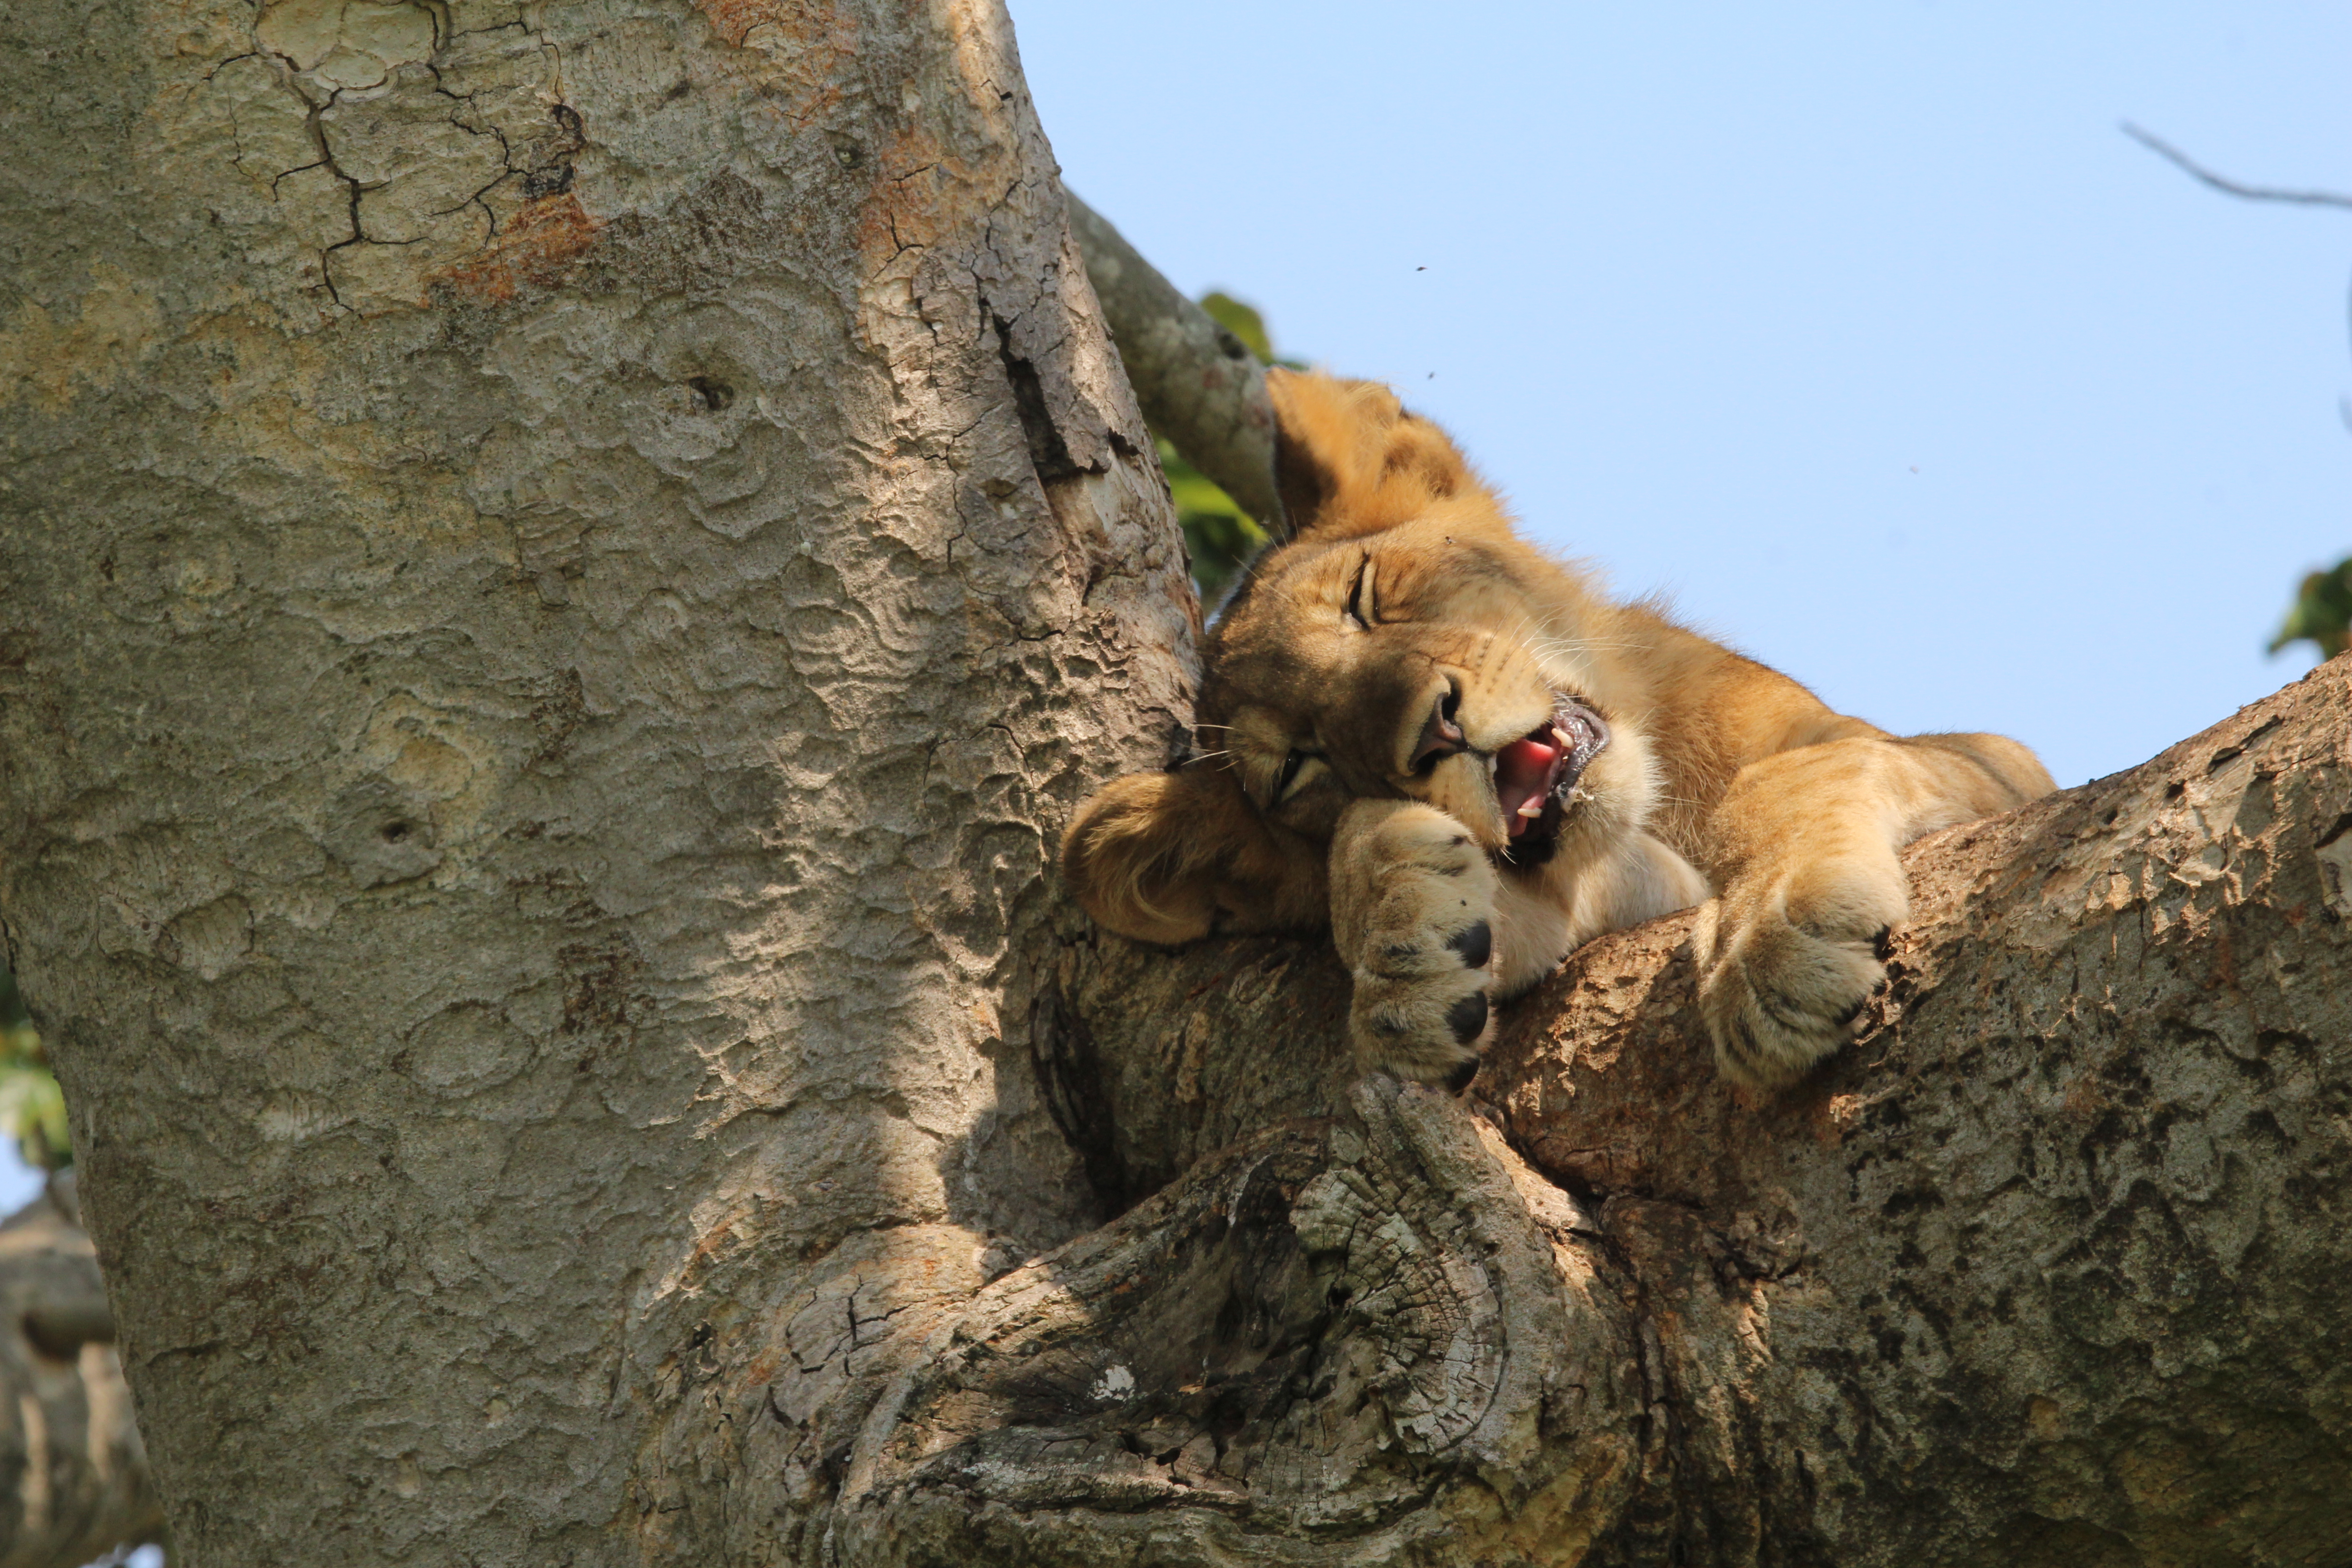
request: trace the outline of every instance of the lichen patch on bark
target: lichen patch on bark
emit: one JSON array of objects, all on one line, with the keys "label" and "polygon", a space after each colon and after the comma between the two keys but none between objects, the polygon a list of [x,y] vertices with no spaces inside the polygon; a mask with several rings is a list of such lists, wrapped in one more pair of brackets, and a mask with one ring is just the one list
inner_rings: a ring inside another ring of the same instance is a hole
[{"label": "lichen patch on bark", "polygon": [[119,268],[101,263],[93,267],[91,285],[73,305],[70,319],[59,320],[37,301],[26,301],[0,331],[0,405],[28,402],[53,413],[73,399],[83,387],[103,391],[112,386],[149,346],[162,321],[153,299]]}]

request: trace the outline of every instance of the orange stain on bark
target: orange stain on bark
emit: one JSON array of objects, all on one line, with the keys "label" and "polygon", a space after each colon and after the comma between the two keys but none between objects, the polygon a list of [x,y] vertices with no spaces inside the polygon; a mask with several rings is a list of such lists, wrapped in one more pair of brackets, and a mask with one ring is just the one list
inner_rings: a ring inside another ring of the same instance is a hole
[{"label": "orange stain on bark", "polygon": [[940,228],[935,179],[938,170],[937,142],[916,128],[899,132],[879,152],[876,178],[859,209],[858,247],[869,276],[877,274],[903,252],[927,247],[936,242]]},{"label": "orange stain on bark", "polygon": [[705,1265],[722,1250],[744,1239],[748,1222],[755,1216],[758,1205],[750,1202],[739,1202],[729,1209],[716,1223],[705,1229],[696,1241],[687,1263],[679,1275],[681,1282],[693,1279]]},{"label": "orange stain on bark", "polygon": [[838,104],[843,95],[838,78],[857,51],[855,25],[835,5],[781,0],[695,0],[715,30],[732,47],[755,50],[767,58],[766,68],[760,70],[761,94],[774,101],[777,111],[802,128]]},{"label": "orange stain on bark", "polygon": [[429,279],[465,297],[500,304],[513,300],[525,284],[545,288],[556,282],[571,262],[590,248],[602,226],[570,193],[532,200],[520,207],[487,248],[466,260],[444,268]]},{"label": "orange stain on bark", "polygon": [[795,23],[803,28],[809,21],[804,7],[779,4],[777,0],[698,0],[698,7],[730,46],[741,47],[752,28],[763,23],[772,23],[786,30],[788,37],[797,31]]}]

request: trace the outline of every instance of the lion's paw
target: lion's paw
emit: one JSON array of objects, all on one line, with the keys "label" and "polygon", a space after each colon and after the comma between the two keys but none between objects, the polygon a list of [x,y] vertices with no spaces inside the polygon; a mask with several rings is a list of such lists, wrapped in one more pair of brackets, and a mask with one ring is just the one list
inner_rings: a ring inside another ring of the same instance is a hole
[{"label": "lion's paw", "polygon": [[1722,897],[1703,906],[1693,933],[1699,965],[1698,1003],[1723,1070],[1738,1081],[1771,1088],[1792,1081],[1850,1039],[1870,998],[1884,986],[1893,930],[1908,912],[1900,867],[1859,864],[1818,866],[1756,886],[1759,879],[1737,879]]},{"label": "lion's paw", "polygon": [[1365,802],[1351,809],[1334,845],[1332,900],[1335,937],[1353,975],[1350,1035],[1365,1066],[1459,1089],[1470,1079],[1493,1026],[1489,993],[1494,947],[1496,875],[1485,853],[1457,822],[1429,806],[1396,802]]}]

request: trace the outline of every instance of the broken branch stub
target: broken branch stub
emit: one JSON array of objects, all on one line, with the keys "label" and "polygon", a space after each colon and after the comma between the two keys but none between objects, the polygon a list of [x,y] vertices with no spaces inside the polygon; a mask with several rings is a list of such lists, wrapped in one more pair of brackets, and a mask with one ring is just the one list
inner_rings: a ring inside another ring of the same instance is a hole
[{"label": "broken branch stub", "polygon": [[846,1563],[961,1563],[977,1561],[1354,1563],[1418,1559],[1442,1541],[1444,1561],[1481,1540],[1505,1550],[1618,1511],[1638,1469],[1636,1441],[1613,1414],[1635,1406],[1637,1350],[1622,1304],[1597,1280],[1570,1233],[1587,1225],[1571,1198],[1544,1183],[1454,1100],[1376,1079],[1357,1085],[1338,1117],[1296,1121],[1236,1145],[1122,1219],[983,1290],[878,1405],[856,1449],[835,1531]]}]

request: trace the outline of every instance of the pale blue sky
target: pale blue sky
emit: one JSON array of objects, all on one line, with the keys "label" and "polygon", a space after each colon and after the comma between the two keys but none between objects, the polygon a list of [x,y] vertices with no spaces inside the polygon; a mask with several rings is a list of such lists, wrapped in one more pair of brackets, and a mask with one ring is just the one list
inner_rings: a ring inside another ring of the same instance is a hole
[{"label": "pale blue sky", "polygon": [[2311,658],[2262,652],[2302,573],[2352,552],[2352,442],[2338,409],[2352,383],[2346,314],[2352,213],[2250,205],[2207,191],[2117,132],[2128,117],[2244,180],[2352,191],[2352,5],[1896,4],[1776,6],[1198,3],[1178,6],[1010,0],[1027,76],[1068,181],[1186,289],[1224,286],[1263,306],[1285,352],[1390,382],[1455,434],[1540,540],[1601,563],[1622,592],[1668,591],[1687,619],[1807,682],[1835,706],[1899,731],[2000,729],[2036,745],[2063,784],[2132,765],[2302,673]]}]

